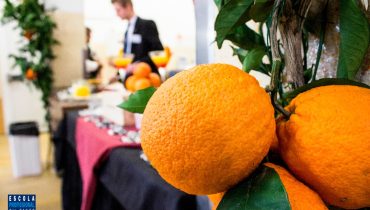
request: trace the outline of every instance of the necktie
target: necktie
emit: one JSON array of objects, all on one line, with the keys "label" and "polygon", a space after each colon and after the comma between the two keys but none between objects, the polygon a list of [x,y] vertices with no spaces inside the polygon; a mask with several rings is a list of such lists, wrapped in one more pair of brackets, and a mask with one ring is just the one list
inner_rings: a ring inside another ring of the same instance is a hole
[{"label": "necktie", "polygon": [[129,22],[124,36],[124,47],[123,45],[124,49],[124,53],[129,53],[127,52],[128,46],[128,32],[130,27],[130,23]]}]

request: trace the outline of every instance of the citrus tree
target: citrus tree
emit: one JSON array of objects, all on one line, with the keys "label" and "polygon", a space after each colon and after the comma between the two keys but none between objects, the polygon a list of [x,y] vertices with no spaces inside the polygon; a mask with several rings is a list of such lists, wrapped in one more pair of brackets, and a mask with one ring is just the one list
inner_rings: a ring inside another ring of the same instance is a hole
[{"label": "citrus tree", "polygon": [[[200,65],[180,73],[162,84],[158,89],[152,88],[137,91],[119,106],[131,112],[144,113],[142,124],[142,147],[151,164],[166,181],[179,189],[191,194],[209,194],[218,210],[295,209],[358,209],[370,207],[369,175],[370,155],[368,151],[370,147],[370,87],[359,81],[361,68],[368,68],[369,61],[368,56],[370,35],[366,4],[353,0],[325,1],[298,0],[215,0],[219,12],[215,21],[216,43],[220,48],[226,39],[231,42],[234,53],[242,63],[242,71],[227,64],[212,64]],[[336,72],[332,78],[318,78],[319,65],[324,65],[321,58],[323,50],[332,45],[335,34],[339,36],[338,52],[337,65],[329,70]],[[254,78],[248,74],[253,69],[271,77],[271,84],[263,90]],[[309,63],[309,50],[312,39],[318,39],[313,64]],[[252,20],[259,26],[259,30],[254,30],[246,23]]]},{"label": "citrus tree", "polygon": [[17,22],[16,28],[20,29],[21,45],[17,54],[11,55],[9,56],[14,59],[15,63],[14,65],[21,69],[23,78],[26,81],[34,84],[37,89],[41,90],[42,94],[42,100],[44,108],[46,112],[45,118],[50,127],[49,97],[52,91],[53,77],[53,73],[51,67],[51,63],[55,56],[52,47],[59,43],[53,36],[53,31],[57,26],[50,16],[44,5],[39,2],[39,0],[24,0],[19,3],[13,3],[9,0],[5,0],[5,5],[2,13],[3,15],[1,19],[2,23]]}]

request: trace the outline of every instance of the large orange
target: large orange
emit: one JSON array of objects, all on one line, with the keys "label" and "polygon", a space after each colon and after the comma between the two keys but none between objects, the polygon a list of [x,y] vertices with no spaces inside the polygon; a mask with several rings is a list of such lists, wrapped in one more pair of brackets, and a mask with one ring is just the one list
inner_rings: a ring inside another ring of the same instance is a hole
[{"label": "large orange", "polygon": [[192,194],[212,194],[225,191],[250,174],[259,164],[267,152],[274,136],[275,128],[274,111],[267,93],[259,85],[255,78],[235,67],[224,64],[210,64],[197,66],[191,69],[177,74],[161,85],[151,98],[146,107],[142,123],[142,146],[144,151],[151,163],[165,180],[177,188]]},{"label": "large orange", "polygon": [[292,210],[326,210],[328,209],[325,204],[316,192],[315,192],[292,176],[287,170],[280,166],[270,163],[264,164],[269,167],[274,169],[278,175],[286,191],[290,205]]},{"label": "large orange", "polygon": [[137,63],[134,68],[133,74],[138,77],[143,78],[149,77],[149,75],[151,72],[151,68],[148,64],[144,62],[139,62],[141,63]]},{"label": "large orange", "polygon": [[293,113],[288,121],[278,124],[278,132],[280,152],[283,158],[289,167],[296,176],[301,179],[311,187],[327,202],[338,207],[355,209],[370,206],[370,89],[353,86],[325,86],[312,89],[299,95],[285,108]]}]

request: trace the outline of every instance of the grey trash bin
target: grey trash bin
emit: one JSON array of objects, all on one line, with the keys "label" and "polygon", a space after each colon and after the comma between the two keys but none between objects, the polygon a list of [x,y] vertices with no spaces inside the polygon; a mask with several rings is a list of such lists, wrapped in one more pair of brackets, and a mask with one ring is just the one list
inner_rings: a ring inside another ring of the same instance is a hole
[{"label": "grey trash bin", "polygon": [[18,123],[14,123],[10,125],[9,134],[9,142],[11,157],[13,175],[16,177],[28,176],[41,174],[41,165],[39,143],[39,133],[38,126],[36,122],[20,122]]}]

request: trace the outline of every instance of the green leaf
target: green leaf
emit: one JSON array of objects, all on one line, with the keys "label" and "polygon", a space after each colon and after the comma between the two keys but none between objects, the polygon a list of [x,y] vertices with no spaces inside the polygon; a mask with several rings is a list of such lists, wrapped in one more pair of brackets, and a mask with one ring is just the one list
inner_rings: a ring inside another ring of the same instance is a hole
[{"label": "green leaf", "polygon": [[237,48],[232,46],[231,47],[233,51],[233,56],[237,55],[239,60],[242,64],[245,58],[248,53],[248,51],[241,48]]},{"label": "green leaf", "polygon": [[231,0],[214,0],[214,2],[219,10],[220,10],[223,5],[230,1]]},{"label": "green leaf", "polygon": [[262,73],[268,76],[271,76],[272,66],[271,64],[267,64],[261,63],[259,67],[256,69],[254,69],[254,70]]},{"label": "green leaf", "polygon": [[264,47],[264,44],[263,37],[248,27],[248,26],[244,24],[234,29],[233,30],[229,35],[227,35],[226,39],[231,41],[231,42],[237,46],[246,50],[250,50],[254,48],[260,47]]},{"label": "green leaf", "polygon": [[304,71],[304,79],[306,84],[312,79],[313,75],[313,67],[312,67],[310,68],[309,68],[305,70]]},{"label": "green leaf", "polygon": [[248,15],[250,18],[256,22],[265,22],[268,17],[269,17],[273,7],[274,3],[274,1],[272,0],[255,0],[255,4],[250,8]]},{"label": "green leaf", "polygon": [[266,54],[264,48],[257,47],[259,48],[255,48],[249,51],[245,58],[243,62],[243,70],[248,73],[252,70],[254,70],[258,69],[258,68],[262,62],[262,59],[265,54]]},{"label": "green leaf", "polygon": [[215,23],[215,30],[217,34],[216,39],[218,47],[221,48],[223,42],[230,33],[231,32],[237,27],[244,24],[248,19],[248,15],[247,17],[248,10],[253,3],[253,0],[230,0],[224,4],[221,8],[216,18]]},{"label": "green leaf", "polygon": [[218,9],[220,9],[223,3],[223,0],[214,0],[214,2]]},{"label": "green leaf", "polygon": [[228,191],[223,198],[218,207],[217,210],[289,210],[291,209],[287,194],[278,174],[275,171],[275,170],[266,166],[261,166],[256,172],[233,188]]},{"label": "green leaf", "polygon": [[339,49],[340,47],[339,59],[337,73],[337,78],[343,78],[354,79],[361,65],[365,55],[369,46],[370,33],[369,30],[369,24],[366,17],[360,9],[357,4],[355,0],[340,0],[340,44]]},{"label": "green leaf", "polygon": [[286,94],[284,98],[285,98],[289,101],[291,100],[301,93],[302,93],[311,89],[322,86],[335,85],[350,85],[357,86],[370,89],[370,86],[367,85],[363,83],[358,82],[351,80],[340,78],[325,78],[323,79],[317,80],[305,85],[298,88],[291,92],[287,93]]},{"label": "green leaf", "polygon": [[117,106],[119,107],[130,112],[137,113],[143,113],[147,104],[149,100],[156,90],[154,87],[150,87],[142,90],[139,90],[136,92],[130,95],[128,99]]}]

